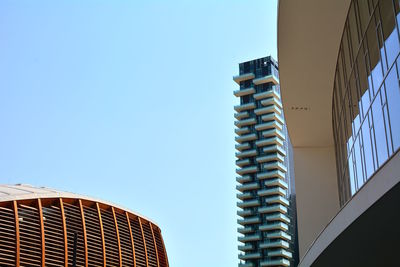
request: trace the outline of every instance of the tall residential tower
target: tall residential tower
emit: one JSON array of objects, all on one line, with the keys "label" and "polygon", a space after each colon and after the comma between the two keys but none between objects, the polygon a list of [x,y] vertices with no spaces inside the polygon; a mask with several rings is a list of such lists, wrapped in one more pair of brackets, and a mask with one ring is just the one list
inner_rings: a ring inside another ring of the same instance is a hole
[{"label": "tall residential tower", "polygon": [[236,142],[237,172],[238,207],[239,241],[239,252],[240,267],[255,266],[293,266],[296,257],[295,222],[295,200],[293,179],[291,179],[292,169],[289,153],[291,145],[287,134],[280,97],[278,66],[277,62],[269,56],[239,64],[239,75],[233,77],[234,81],[240,85],[240,89],[234,91],[234,95],[240,98],[240,104],[235,107]]}]

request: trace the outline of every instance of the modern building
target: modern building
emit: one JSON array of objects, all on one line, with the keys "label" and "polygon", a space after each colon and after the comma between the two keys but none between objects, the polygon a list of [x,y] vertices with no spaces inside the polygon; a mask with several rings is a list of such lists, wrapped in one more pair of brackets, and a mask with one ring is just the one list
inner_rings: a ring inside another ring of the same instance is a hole
[{"label": "modern building", "polygon": [[283,88],[282,97],[286,121],[294,152],[299,247],[301,260],[299,266],[400,266],[400,261],[397,253],[400,249],[400,212],[400,96],[399,79],[400,75],[399,42],[400,9],[398,0],[308,0],[298,1],[280,0],[278,9],[278,54],[280,66],[280,81]]},{"label": "modern building", "polygon": [[240,104],[234,107],[235,115],[236,150],[237,180],[238,215],[239,251],[239,266],[294,266],[297,258],[297,246],[295,217],[295,207],[294,180],[290,178],[293,170],[290,158],[288,154],[291,146],[286,129],[280,96],[278,65],[276,61],[269,56],[239,64],[239,75],[233,77],[234,81],[241,87],[233,93],[240,99]]},{"label": "modern building", "polygon": [[73,266],[108,266],[163,267],[168,266],[168,260],[160,229],[155,223],[148,219],[124,208],[104,201],[80,195],[43,188],[38,188],[26,185],[0,185],[0,266],[44,266],[48,267]]}]

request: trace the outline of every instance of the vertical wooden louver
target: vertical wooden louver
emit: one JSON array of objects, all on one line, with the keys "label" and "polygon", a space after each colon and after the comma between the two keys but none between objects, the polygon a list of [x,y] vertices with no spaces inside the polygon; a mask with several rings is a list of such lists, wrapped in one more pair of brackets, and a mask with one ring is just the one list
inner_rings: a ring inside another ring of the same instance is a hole
[{"label": "vertical wooden louver", "polygon": [[139,218],[130,218],[131,227],[134,240],[135,249],[136,265],[138,267],[147,267],[147,259],[146,261],[147,256],[145,251],[144,242],[140,225],[138,219]]},{"label": "vertical wooden louver", "polygon": [[116,213],[117,222],[118,226],[119,233],[121,246],[122,266],[134,266],[132,247],[129,228],[127,219],[125,215],[125,214]]},{"label": "vertical wooden louver", "polygon": [[9,207],[0,207],[0,262],[0,266],[9,267],[16,266],[16,252],[15,254],[16,246],[16,240],[15,223],[14,212],[10,205]]},{"label": "vertical wooden louver", "polygon": [[68,203],[64,203],[64,209],[66,216],[66,220],[68,240],[68,266],[73,266],[74,244],[74,239],[76,234],[77,239],[76,246],[76,266],[78,267],[85,266],[85,261],[84,240],[83,235],[82,220],[80,211],[80,207]]},{"label": "vertical wooden louver", "polygon": [[98,213],[96,208],[84,206],[84,212],[86,228],[87,235],[88,253],[88,266],[103,266],[103,250],[101,230],[100,225]]},{"label": "vertical wooden louver", "polygon": [[64,265],[64,252],[65,248],[64,243],[64,237],[62,221],[61,211],[59,207],[52,205],[47,207],[43,206],[42,210],[43,214],[45,235],[45,244],[46,252],[45,263],[46,267],[59,267]]},{"label": "vertical wooden louver", "polygon": [[0,202],[0,267],[38,267],[42,266],[51,267],[72,267],[75,258],[76,267],[161,267],[168,267],[168,261],[160,230],[157,226],[145,219],[109,205],[87,200],[67,198],[49,198],[45,199],[30,199]]},{"label": "vertical wooden louver", "polygon": [[143,222],[142,225],[144,235],[145,239],[147,252],[148,258],[149,267],[158,267],[157,261],[156,250],[154,242],[153,237],[149,223],[150,222]]},{"label": "vertical wooden louver", "polygon": [[157,226],[156,228],[153,224],[153,229],[154,235],[156,242],[157,251],[159,262],[160,267],[166,267],[168,266],[166,258],[165,250],[164,248],[160,230]]},{"label": "vertical wooden louver", "polygon": [[120,266],[119,265],[119,249],[117,240],[116,231],[113,214],[110,210],[107,210],[101,209],[101,214],[103,226],[105,242],[106,250],[106,265],[112,267]]},{"label": "vertical wooden louver", "polygon": [[[41,227],[39,219],[39,214],[36,207],[20,204],[18,206],[19,225],[20,229],[20,266],[42,266],[42,254],[41,231]],[[36,202],[34,205],[36,206]]]}]

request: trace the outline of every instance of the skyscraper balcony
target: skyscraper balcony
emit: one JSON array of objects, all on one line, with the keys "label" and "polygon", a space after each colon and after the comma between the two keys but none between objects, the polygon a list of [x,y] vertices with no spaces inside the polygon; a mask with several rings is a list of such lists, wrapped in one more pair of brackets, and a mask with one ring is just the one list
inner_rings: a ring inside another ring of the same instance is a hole
[{"label": "skyscraper balcony", "polygon": [[274,129],[270,129],[262,132],[262,136],[265,137],[277,136],[278,137],[282,140],[285,140],[285,136],[284,136],[283,132],[277,129],[273,128]]},{"label": "skyscraper balcony", "polygon": [[258,170],[257,166],[250,166],[248,167],[247,167],[236,169],[236,173],[240,175],[248,174],[250,173],[254,173],[258,171]]},{"label": "skyscraper balcony", "polygon": [[262,243],[260,244],[260,248],[264,249],[269,248],[289,248],[289,244],[288,242],[283,240],[279,240],[279,241],[268,242]]},{"label": "skyscraper balcony", "polygon": [[287,189],[288,188],[288,184],[284,181],[282,179],[276,178],[274,179],[266,180],[264,183],[265,185],[269,187],[274,186],[278,186],[284,189]]},{"label": "skyscraper balcony", "polygon": [[251,207],[255,207],[260,205],[260,201],[257,199],[253,199],[251,200],[246,200],[239,202],[237,202],[237,207],[242,208]]},{"label": "skyscraper balcony", "polygon": [[275,113],[271,113],[261,116],[262,121],[266,121],[264,122],[271,121],[277,121],[283,125],[284,124],[284,120],[282,116],[277,113],[273,112]]},{"label": "skyscraper balcony", "polygon": [[239,120],[234,122],[235,126],[240,127],[252,125],[256,124],[256,119],[254,118],[247,118],[249,119]]},{"label": "skyscraper balcony", "polygon": [[244,128],[239,128],[235,129],[235,133],[240,136],[246,134],[250,133],[250,128],[248,127],[242,127]]},{"label": "skyscraper balcony", "polygon": [[242,175],[244,176],[240,176],[236,177],[236,181],[240,183],[244,183],[252,181],[254,179],[249,175]]},{"label": "skyscraper balcony", "polygon": [[243,217],[247,217],[255,214],[254,213],[252,210],[238,210],[237,213],[238,216]]},{"label": "skyscraper balcony", "polygon": [[274,112],[280,114],[282,113],[280,112],[282,112],[280,108],[275,105],[271,105],[264,107],[255,109],[254,112],[257,115],[262,115],[268,113]]},{"label": "skyscraper balcony", "polygon": [[271,75],[264,76],[253,80],[253,82],[255,85],[259,85],[260,84],[272,82],[273,83],[276,85],[279,84],[279,80],[275,75],[271,74]]},{"label": "skyscraper balcony", "polygon": [[243,158],[247,157],[256,156],[257,154],[257,150],[255,149],[251,149],[253,150],[245,150],[240,152],[236,152],[235,154],[237,158]]},{"label": "skyscraper balcony", "polygon": [[288,225],[282,222],[277,222],[275,223],[264,224],[260,226],[259,225],[259,230],[262,231],[279,230],[287,231],[288,229]]},{"label": "skyscraper balcony", "polygon": [[264,164],[263,167],[268,170],[274,169],[278,169],[282,171],[282,172],[286,172],[287,170],[286,166],[285,165],[278,161],[274,162],[269,162]]},{"label": "skyscraper balcony", "polygon": [[260,196],[264,196],[277,195],[285,196],[287,191],[279,187],[273,187],[275,188],[259,190],[257,193]]},{"label": "skyscraper balcony", "polygon": [[276,105],[280,108],[282,108],[282,103],[278,98],[274,97],[270,97],[268,98],[267,98],[261,101],[261,103],[263,106]]},{"label": "skyscraper balcony", "polygon": [[290,258],[292,257],[292,253],[284,249],[279,249],[277,250],[272,250],[268,252],[268,256],[273,257],[281,256],[283,257]]},{"label": "skyscraper balcony", "polygon": [[264,99],[270,97],[275,97],[279,99],[280,99],[279,93],[275,90],[273,89],[271,90],[270,90],[258,93],[253,95],[254,99],[259,100]]},{"label": "skyscraper balcony", "polygon": [[236,150],[241,151],[245,150],[250,148],[250,144],[248,143],[243,143],[241,144],[236,144],[235,146]]},{"label": "skyscraper balcony", "polygon": [[240,167],[243,167],[250,164],[250,159],[246,158],[248,159],[244,159],[236,160],[236,165]]},{"label": "skyscraper balcony", "polygon": [[248,259],[256,259],[261,257],[261,253],[257,252],[256,253],[242,254],[239,255],[239,259],[245,260]]},{"label": "skyscraper balcony", "polygon": [[244,193],[239,193],[236,195],[238,199],[242,200],[254,198],[254,195],[252,193],[248,192]]},{"label": "skyscraper balcony", "polygon": [[244,73],[246,74],[237,75],[233,76],[233,80],[237,83],[240,84],[241,81],[249,80],[250,79],[254,79],[255,75],[252,73]]},{"label": "skyscraper balcony", "polygon": [[251,244],[248,244],[244,245],[239,245],[238,248],[240,251],[248,251],[253,249],[253,245]]},{"label": "skyscraper balcony", "polygon": [[283,146],[275,145],[270,145],[272,146],[267,146],[263,148],[263,152],[266,153],[276,152],[276,151],[280,153],[281,155],[286,156],[286,151],[281,147]]},{"label": "skyscraper balcony", "polygon": [[257,178],[261,180],[261,179],[265,179],[278,178],[285,179],[285,173],[279,170],[268,170],[270,171],[266,171],[259,173],[257,173]]},{"label": "skyscraper balcony", "polygon": [[234,107],[235,111],[239,112],[247,110],[253,109],[257,106],[256,105],[253,101],[252,103],[243,104],[241,105],[237,105]]},{"label": "skyscraper balcony", "polygon": [[260,222],[260,218],[257,216],[253,216],[255,217],[250,217],[242,219],[238,219],[237,222],[238,224],[243,225],[256,224]]},{"label": "skyscraper balcony", "polygon": [[250,88],[242,89],[234,91],[234,95],[237,97],[245,96],[246,95],[253,94],[257,91],[252,87]]},{"label": "skyscraper balcony", "polygon": [[241,227],[237,228],[237,231],[242,234],[250,233],[255,231],[253,227],[249,226],[245,227]]},{"label": "skyscraper balcony", "polygon": [[289,261],[286,259],[276,259],[272,260],[272,259],[270,260],[262,261],[260,264],[261,267],[276,266],[286,266],[284,267],[290,266],[290,261]]},{"label": "skyscraper balcony", "polygon": [[279,238],[289,241],[291,240],[291,236],[284,232],[284,231],[278,230],[280,231],[271,232],[267,233],[267,237],[272,239],[275,238]]},{"label": "skyscraper balcony", "polygon": [[237,185],[236,188],[237,190],[242,192],[248,190],[250,190],[259,189],[260,187],[258,182],[251,182],[253,183],[248,183],[241,185]]},{"label": "skyscraper balcony", "polygon": [[271,122],[266,122],[259,124],[258,123],[255,127],[256,131],[260,131],[268,129],[277,129],[282,130],[283,126],[281,123],[274,121],[269,121]]},{"label": "skyscraper balcony", "polygon": [[257,157],[256,160],[258,163],[262,163],[274,161],[278,161],[282,162],[284,161],[284,157],[278,153],[273,153],[265,156]]},{"label": "skyscraper balcony", "polygon": [[257,147],[261,147],[269,145],[274,145],[274,144],[278,145],[283,146],[283,140],[275,136],[271,136],[273,137],[264,138],[255,142],[255,143]]},{"label": "skyscraper balcony", "polygon": [[281,214],[274,214],[266,216],[267,221],[281,221],[286,223],[290,223],[290,219],[285,215]]},{"label": "skyscraper balcony", "polygon": [[255,241],[261,240],[261,235],[259,234],[254,234],[252,235],[248,235],[240,237],[238,237],[238,241],[241,242],[246,243],[244,242]]},{"label": "skyscraper balcony", "polygon": [[259,213],[269,213],[278,212],[285,213],[287,212],[287,208],[285,206],[278,204],[276,205],[267,206],[263,207],[259,207],[258,210]]},{"label": "skyscraper balcony", "polygon": [[234,117],[239,120],[245,118],[249,117],[249,113],[248,111],[244,111],[242,112],[238,112],[234,114]]},{"label": "skyscraper balcony", "polygon": [[285,197],[279,196],[272,196],[274,197],[269,197],[264,199],[265,202],[269,204],[278,203],[283,204],[281,205],[289,206],[289,202]]},{"label": "skyscraper balcony", "polygon": [[248,134],[237,137],[235,137],[235,141],[239,143],[245,142],[248,141],[256,140],[257,139],[257,135],[254,133],[250,133],[252,134]]}]

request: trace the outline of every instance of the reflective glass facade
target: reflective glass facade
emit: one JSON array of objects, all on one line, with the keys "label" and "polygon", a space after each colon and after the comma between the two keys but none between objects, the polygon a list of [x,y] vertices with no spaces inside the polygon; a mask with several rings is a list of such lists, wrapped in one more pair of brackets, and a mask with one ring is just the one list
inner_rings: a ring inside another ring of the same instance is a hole
[{"label": "reflective glass facade", "polygon": [[400,96],[399,79],[400,75],[399,40],[399,27],[400,17],[398,0],[352,0],[349,10],[342,37],[336,68],[333,97],[333,108],[332,112],[337,164],[339,192],[341,206],[364,185],[363,184],[400,148]]}]

